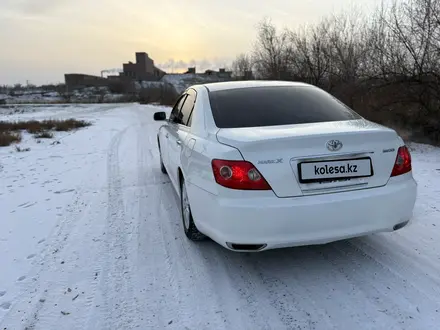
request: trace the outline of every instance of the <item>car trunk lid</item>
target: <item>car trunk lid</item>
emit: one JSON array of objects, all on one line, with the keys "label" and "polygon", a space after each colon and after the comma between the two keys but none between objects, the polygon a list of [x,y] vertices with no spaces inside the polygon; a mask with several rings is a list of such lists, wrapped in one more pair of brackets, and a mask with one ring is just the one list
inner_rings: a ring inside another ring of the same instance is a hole
[{"label": "car trunk lid", "polygon": [[362,119],[357,120],[276,126],[220,129],[217,133],[217,138],[220,143],[234,147],[239,150],[245,160],[252,162],[269,183],[277,197],[290,197],[378,187],[386,184],[390,177],[399,145],[399,139],[395,131]]}]

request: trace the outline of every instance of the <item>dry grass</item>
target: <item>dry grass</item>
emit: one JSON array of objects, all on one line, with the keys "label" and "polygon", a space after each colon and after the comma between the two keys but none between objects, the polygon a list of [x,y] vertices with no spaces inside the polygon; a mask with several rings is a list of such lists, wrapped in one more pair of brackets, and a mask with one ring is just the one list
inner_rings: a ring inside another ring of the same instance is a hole
[{"label": "dry grass", "polygon": [[12,145],[10,144],[15,143],[19,143],[21,140],[21,134],[17,132],[5,131],[0,131],[0,147]]},{"label": "dry grass", "polygon": [[21,131],[26,131],[36,137],[34,138],[53,138],[53,133],[49,131],[70,131],[92,125],[89,122],[81,120],[71,119],[66,120],[50,120],[38,121],[34,120],[28,121],[20,121],[12,122],[0,121],[0,146],[8,146],[13,143],[17,143],[21,141]]},{"label": "dry grass", "polygon": [[69,131],[80,128],[90,126],[90,123],[82,120],[70,119],[65,120],[53,120],[35,121],[37,120],[10,122],[0,121],[0,132],[11,131],[18,131],[25,130],[29,133],[34,134],[42,132],[51,130],[60,131]]}]

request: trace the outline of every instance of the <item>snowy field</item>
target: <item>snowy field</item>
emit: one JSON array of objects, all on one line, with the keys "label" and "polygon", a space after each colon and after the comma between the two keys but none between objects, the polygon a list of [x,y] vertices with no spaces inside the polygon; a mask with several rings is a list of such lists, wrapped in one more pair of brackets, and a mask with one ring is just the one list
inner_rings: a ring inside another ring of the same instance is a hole
[{"label": "snowy field", "polygon": [[32,148],[27,152],[16,152],[14,147],[0,148],[0,330],[91,329],[280,329],[440,329],[440,149],[425,145],[411,144],[414,170],[419,189],[413,225],[395,233],[381,234],[319,246],[274,250],[256,254],[240,254],[228,251],[210,241],[195,244],[186,239],[182,230],[176,195],[167,177],[160,173],[156,134],[159,124],[152,121],[152,114],[159,108],[134,104],[38,108],[34,111],[1,115],[2,119],[76,118],[91,121],[94,125],[72,133],[56,133],[60,144],[51,145],[52,139],[38,143],[28,135],[19,146]]},{"label": "snowy field", "polygon": [[[36,105],[44,105],[51,104],[60,105],[66,101],[62,94],[54,91],[50,92],[45,92],[41,90],[36,90],[32,91],[18,91],[14,92],[14,95],[0,93],[0,104],[3,103],[7,105],[25,105],[29,104]],[[73,103],[106,103],[106,102],[110,103],[119,102],[125,95],[112,93],[111,92],[108,87],[88,87],[81,90],[76,90],[72,91],[70,98]]]}]

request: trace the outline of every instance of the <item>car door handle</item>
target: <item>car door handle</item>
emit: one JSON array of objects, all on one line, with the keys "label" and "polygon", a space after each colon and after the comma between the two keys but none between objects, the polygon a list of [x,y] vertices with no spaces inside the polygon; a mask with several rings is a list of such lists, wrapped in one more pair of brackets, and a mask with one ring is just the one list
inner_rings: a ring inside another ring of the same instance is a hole
[{"label": "car door handle", "polygon": [[169,134],[168,133],[164,136],[168,139],[169,138]]},{"label": "car door handle", "polygon": [[176,140],[177,145],[179,145],[179,147],[182,143],[182,141],[180,140]]}]

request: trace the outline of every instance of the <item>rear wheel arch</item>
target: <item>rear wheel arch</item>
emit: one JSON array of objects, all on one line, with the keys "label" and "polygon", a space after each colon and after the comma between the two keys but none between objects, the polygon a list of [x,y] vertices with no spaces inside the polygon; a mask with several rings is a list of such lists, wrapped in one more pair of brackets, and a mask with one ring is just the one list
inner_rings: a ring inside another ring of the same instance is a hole
[{"label": "rear wheel arch", "polygon": [[164,164],[162,158],[160,142],[159,135],[158,133],[157,138],[158,147],[160,158],[160,163],[161,171],[163,174],[167,174],[167,171]]},{"label": "rear wheel arch", "polygon": [[[181,212],[185,235],[192,241],[198,241],[203,240],[207,237],[198,230],[193,217],[191,208],[189,208],[189,221],[188,219],[189,225],[185,224],[184,214],[183,199],[184,201],[183,192],[183,187],[185,180],[181,169],[179,166],[178,171],[178,175],[180,190]],[[186,199],[190,207],[189,195],[188,197],[188,192],[185,185]]]},{"label": "rear wheel arch", "polygon": [[184,178],[183,173],[180,167],[178,169],[178,175],[179,185],[180,189],[181,189],[183,181]]}]

